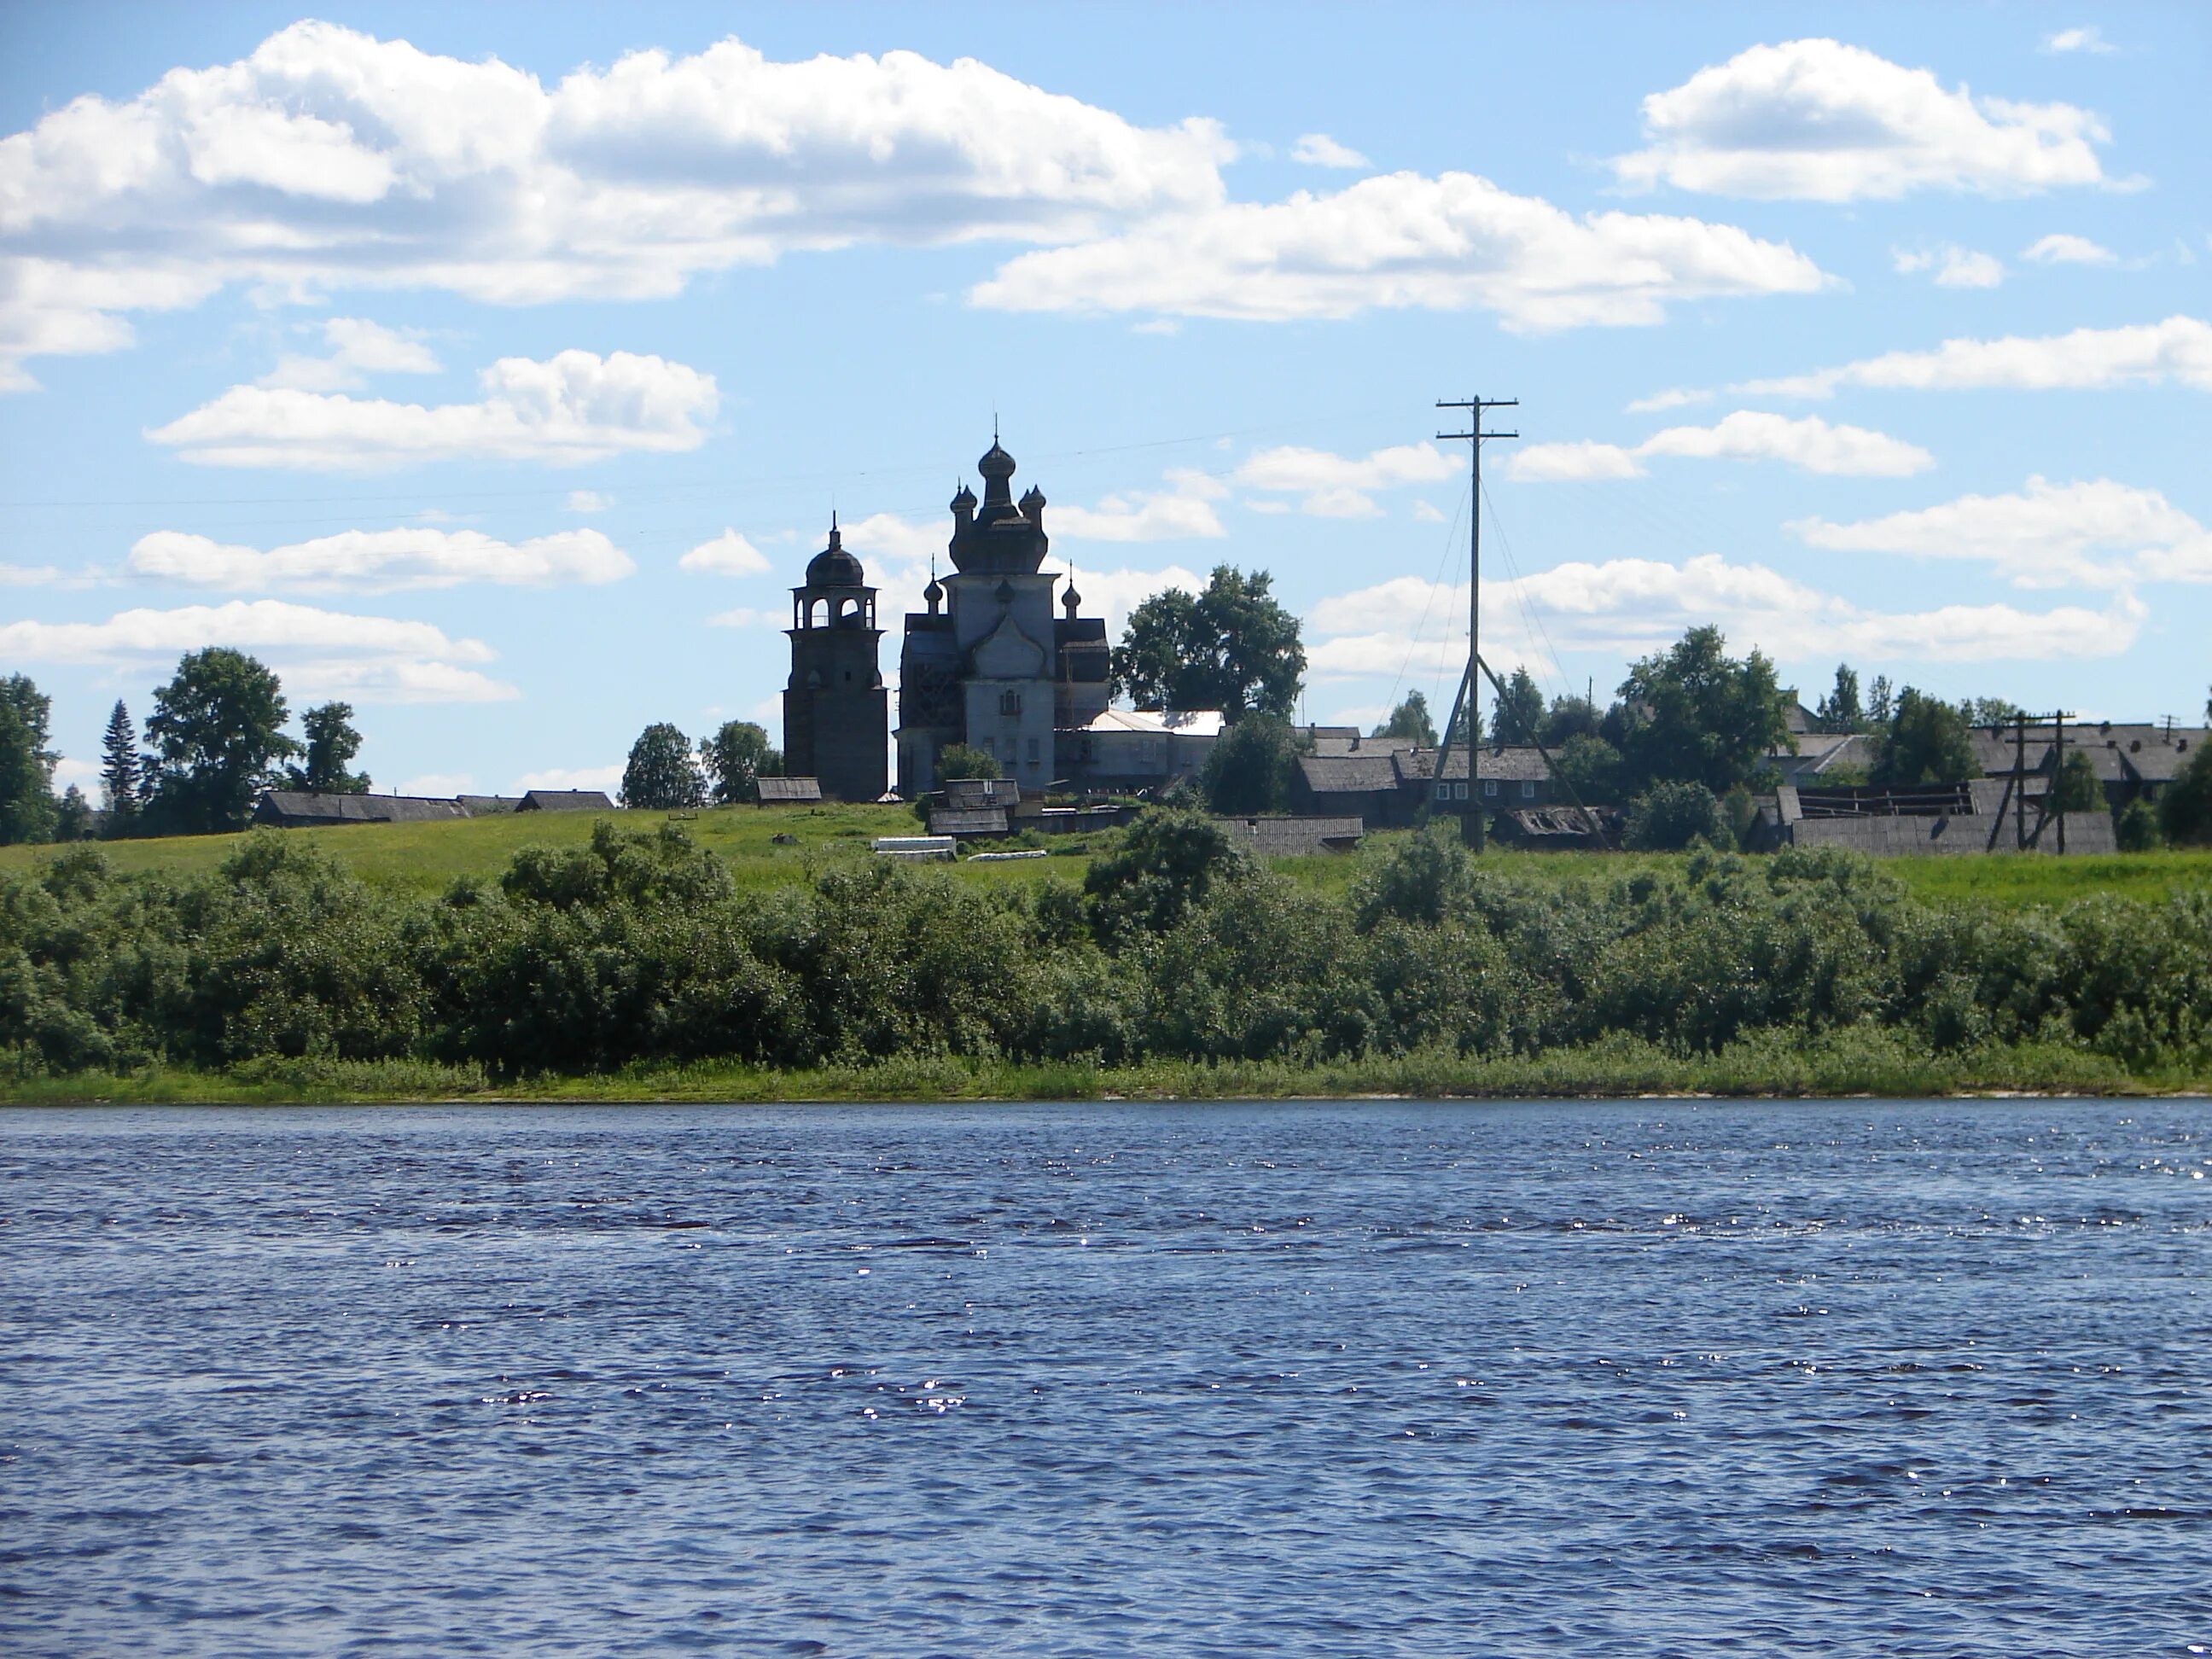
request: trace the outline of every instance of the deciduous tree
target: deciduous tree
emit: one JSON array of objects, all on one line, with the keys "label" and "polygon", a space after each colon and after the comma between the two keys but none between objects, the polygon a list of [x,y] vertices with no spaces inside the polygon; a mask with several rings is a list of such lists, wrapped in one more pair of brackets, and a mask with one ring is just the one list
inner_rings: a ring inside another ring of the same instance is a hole
[{"label": "deciduous tree", "polygon": [[48,841],[54,836],[57,808],[52,792],[52,774],[57,757],[48,746],[50,701],[27,677],[16,673],[0,679],[0,844]]},{"label": "deciduous tree", "polygon": [[1232,721],[1254,710],[1288,718],[1302,685],[1305,659],[1297,619],[1272,597],[1272,575],[1263,570],[1246,574],[1224,564],[1215,568],[1206,589],[1197,597],[1173,589],[1146,599],[1132,612],[1114,666],[1114,688],[1143,708],[1219,709]]},{"label": "deciduous tree", "polygon": [[289,713],[277,676],[255,659],[234,648],[211,647],[184,655],[170,684],[158,690],[145,730],[159,757],[151,814],[160,832],[191,834],[236,830],[246,825],[258,793],[276,781],[275,763],[298,751],[298,745],[282,731]]},{"label": "deciduous tree", "polygon": [[1691,630],[1671,649],[1634,663],[1620,691],[1625,707],[1620,748],[1627,789],[1635,793],[1661,781],[1694,781],[1716,795],[1751,781],[1764,769],[1769,749],[1790,744],[1784,697],[1770,660],[1754,649],[1741,662],[1728,657],[1721,629],[1705,625]]},{"label": "deciduous tree", "polygon": [[1969,738],[1969,723],[1964,709],[1907,687],[1898,694],[1887,729],[1881,736],[1871,781],[1887,787],[1908,787],[1922,783],[1960,781],[1979,773]]},{"label": "deciduous tree", "polygon": [[629,751],[620,789],[622,805],[631,809],[672,810],[700,806],[705,797],[705,783],[693,757],[690,739],[674,725],[663,722],[647,726]]},{"label": "deciduous tree", "polygon": [[1504,696],[1497,701],[1490,725],[1498,744],[1525,744],[1540,740],[1546,712],[1542,693],[1524,665],[1516,668],[1505,683]]},{"label": "deciduous tree", "polygon": [[711,799],[719,805],[757,801],[759,777],[782,775],[784,757],[771,744],[766,729],[753,721],[734,720],[725,722],[712,737],[700,740],[699,760],[711,784]]},{"label": "deciduous tree", "polygon": [[305,765],[286,767],[287,781],[296,789],[333,793],[366,793],[372,781],[367,773],[352,773],[347,768],[362,746],[362,737],[350,723],[355,711],[349,703],[334,702],[307,709],[302,716]]},{"label": "deciduous tree", "polygon": [[1437,733],[1425,696],[1419,690],[1413,690],[1392,711],[1388,720],[1371,732],[1373,737],[1404,741],[1417,748],[1431,749],[1437,745]]},{"label": "deciduous tree", "polygon": [[1285,720],[1269,714],[1254,713],[1225,731],[1208,751],[1199,781],[1213,811],[1228,815],[1267,813],[1288,810],[1290,786],[1296,769],[1298,742],[1294,730]]}]

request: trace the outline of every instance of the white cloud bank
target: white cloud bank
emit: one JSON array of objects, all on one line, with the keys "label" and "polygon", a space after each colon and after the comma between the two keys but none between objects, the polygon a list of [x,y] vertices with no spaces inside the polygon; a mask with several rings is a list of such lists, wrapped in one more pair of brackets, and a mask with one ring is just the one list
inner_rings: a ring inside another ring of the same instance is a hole
[{"label": "white cloud bank", "polygon": [[[1634,558],[1568,563],[1515,580],[1484,582],[1486,657],[1496,665],[1540,659],[1552,649],[1601,651],[1625,659],[1664,647],[1692,626],[1717,623],[1739,652],[1755,647],[1777,658],[1802,661],[1843,657],[1879,663],[2099,659],[2121,654],[2131,647],[2146,613],[2140,602],[2123,592],[2103,611],[2069,606],[2035,613],[2002,604],[1946,606],[1921,611],[1871,611],[1760,566],[1705,554],[1679,564]],[[1419,617],[1458,618],[1467,611],[1467,586],[1401,577],[1322,601],[1313,611],[1310,672],[1317,679],[1396,675],[1401,669],[1449,670],[1464,662],[1465,640],[1445,622],[1436,638],[1415,641],[1408,625]],[[1527,634],[1524,614],[1540,612],[1547,638],[1540,641]]]},{"label": "white cloud bank", "polygon": [[[1808,374],[1736,383],[1725,390],[1751,395],[1826,398],[1843,386],[1909,390],[2095,390],[2172,383],[2212,392],[2212,324],[2179,313],[2157,324],[2078,329],[2060,336],[1948,339],[1930,351],[1896,351]],[[1630,404],[1632,413],[1661,410],[1711,398],[1710,390],[1674,388]]]},{"label": "white cloud bank", "polygon": [[500,359],[481,373],[482,400],[434,407],[278,387],[234,386],[204,405],[144,434],[153,441],[175,448],[185,460],[208,465],[363,471],[454,458],[518,459],[570,465],[628,451],[680,452],[698,447],[719,403],[714,376],[656,356],[617,352],[605,357],[571,349],[543,362],[517,357]]},{"label": "white cloud bank", "polygon": [[234,647],[268,657],[295,697],[341,696],[365,702],[486,702],[515,698],[516,690],[464,665],[489,662],[495,653],[477,639],[453,639],[428,623],[339,613],[277,600],[264,599],[164,610],[142,608],[122,611],[100,623],[19,622],[0,624],[0,659],[82,665],[114,664],[143,667],[211,644]]},{"label": "white cloud bank", "polygon": [[2019,495],[1966,496],[1929,507],[1845,525],[1808,518],[1787,526],[1812,545],[1832,550],[1883,552],[1986,562],[2015,586],[2030,588],[2063,586],[2126,586],[2138,581],[2212,583],[2212,532],[2157,491],[2130,487],[2106,479],[2058,485],[2036,476]]},{"label": "white cloud bank", "polygon": [[1016,80],[969,58],[943,65],[907,52],[779,63],[732,38],[687,58],[647,50],[574,71],[552,86],[492,58],[471,64],[324,22],[301,21],[270,36],[246,58],[203,70],[176,70],[127,101],[84,95],[0,142],[0,386],[26,386],[25,356],[114,349],[130,341],[127,312],[191,306],[234,281],[303,297],[348,288],[434,287],[492,303],[668,296],[694,274],[860,242],[942,243],[986,237],[1050,242],[1085,236],[1127,217],[1221,200],[1220,166],[1236,153],[1214,122],[1198,118],[1157,129]]},{"label": "white cloud bank", "polygon": [[1608,212],[1575,216],[1539,198],[1513,195],[1483,178],[1452,172],[1434,179],[1408,172],[1364,179],[1333,195],[1299,192],[1278,204],[1235,204],[1164,214],[1121,235],[1020,255],[969,292],[974,304],[1011,311],[1111,313],[1141,312],[1264,321],[1351,316],[1368,309],[1493,310],[1510,328],[1529,331],[1657,323],[1669,304],[1706,298],[1814,292],[1828,282],[1815,264],[1787,244],[1758,240],[1740,228],[1690,218]]},{"label": "white cloud bank", "polygon": [[1816,416],[1793,419],[1765,411],[1737,410],[1711,427],[1681,426],[1666,428],[1632,447],[1588,441],[1533,445],[1514,452],[1508,461],[1509,474],[1517,480],[1546,482],[1625,478],[1645,476],[1641,459],[1651,457],[1780,460],[1808,472],[1831,476],[1902,477],[1923,471],[1935,465],[1933,455],[1919,447],[1872,429],[1846,425],[1832,425]]},{"label": "white cloud bank", "polygon": [[1899,197],[1925,187],[2006,196],[2105,180],[2094,146],[2110,140],[2099,118],[2070,105],[2025,103],[1945,88],[1930,70],[1902,67],[1864,49],[1824,38],[1752,46],[1724,64],[1701,69],[1680,86],[1647,96],[1641,105],[1648,148],[1615,159],[1613,165],[1622,184],[1639,189],[1666,184],[1687,191],[1739,197],[1843,202]]},{"label": "white cloud bank", "polygon": [[1392,446],[1357,458],[1300,447],[1282,447],[1255,452],[1232,474],[1236,482],[1250,489],[1300,494],[1299,510],[1310,516],[1330,518],[1376,517],[1382,510],[1373,499],[1372,491],[1432,483],[1457,476],[1463,463],[1425,441],[1413,445]]},{"label": "white cloud bank", "polygon": [[131,576],[220,589],[383,592],[484,583],[508,586],[605,585],[628,577],[635,568],[629,556],[597,530],[568,531],[512,544],[476,531],[405,528],[383,531],[354,531],[263,550],[179,532],[155,532],[137,540],[125,565]]}]

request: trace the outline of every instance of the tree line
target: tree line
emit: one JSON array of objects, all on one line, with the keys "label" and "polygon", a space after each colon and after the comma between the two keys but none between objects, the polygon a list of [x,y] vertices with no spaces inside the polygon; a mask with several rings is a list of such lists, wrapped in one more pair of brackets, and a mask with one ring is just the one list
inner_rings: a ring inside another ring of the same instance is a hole
[{"label": "tree line", "polygon": [[2057,909],[1931,907],[1863,856],[1795,848],[1760,859],[1705,851],[1593,882],[1549,882],[1527,866],[1473,859],[1446,834],[1420,833],[1364,854],[1346,891],[1316,891],[1249,860],[1202,814],[1157,810],[1107,841],[1083,880],[1004,886],[860,857],[835,860],[806,885],[739,889],[726,865],[671,823],[642,832],[602,821],[586,845],[522,849],[496,879],[463,878],[434,900],[378,892],[301,839],[256,835],[204,875],[116,874],[99,848],[78,848],[0,884],[0,1075],[131,1071],[160,1064],[216,1068],[271,1058],[473,1062],[502,1076],[720,1059],[794,1067],[935,1055],[1063,1062],[1334,1060],[1416,1054],[1499,1058],[1639,1042],[1692,1058],[1750,1040],[1894,1056],[1981,1055],[2033,1044],[2098,1054],[2140,1074],[2203,1076],[2212,1061],[2212,893],[2192,891],[2154,902],[2097,894]]},{"label": "tree line", "polygon": [[21,673],[0,679],[0,843],[216,833],[244,828],[262,791],[276,787],[358,794],[370,789],[369,775],[349,769],[362,744],[350,704],[335,700],[304,710],[300,738],[287,733],[290,711],[276,674],[247,653],[227,647],[212,647],[184,654],[170,682],[155,691],[142,739],[125,702],[117,700],[103,736],[98,811],[75,783],[56,797],[52,777],[59,757],[51,745],[51,700]]}]

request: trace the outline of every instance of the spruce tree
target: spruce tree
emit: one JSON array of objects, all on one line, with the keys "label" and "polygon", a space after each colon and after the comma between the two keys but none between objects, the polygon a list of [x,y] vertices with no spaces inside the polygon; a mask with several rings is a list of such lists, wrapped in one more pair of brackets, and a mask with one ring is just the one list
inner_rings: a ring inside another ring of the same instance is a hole
[{"label": "spruce tree", "polygon": [[100,775],[107,836],[124,838],[136,831],[144,781],[135,729],[125,702],[119,698],[112,711],[103,739],[103,757]]}]

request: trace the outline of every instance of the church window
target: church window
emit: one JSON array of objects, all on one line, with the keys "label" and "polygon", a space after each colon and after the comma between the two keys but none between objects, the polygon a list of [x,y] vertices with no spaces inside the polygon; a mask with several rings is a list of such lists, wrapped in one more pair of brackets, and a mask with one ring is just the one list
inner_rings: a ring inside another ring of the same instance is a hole
[{"label": "church window", "polygon": [[1002,716],[1020,716],[1023,708],[1022,694],[1018,691],[1009,690],[1000,693],[1000,712]]}]

